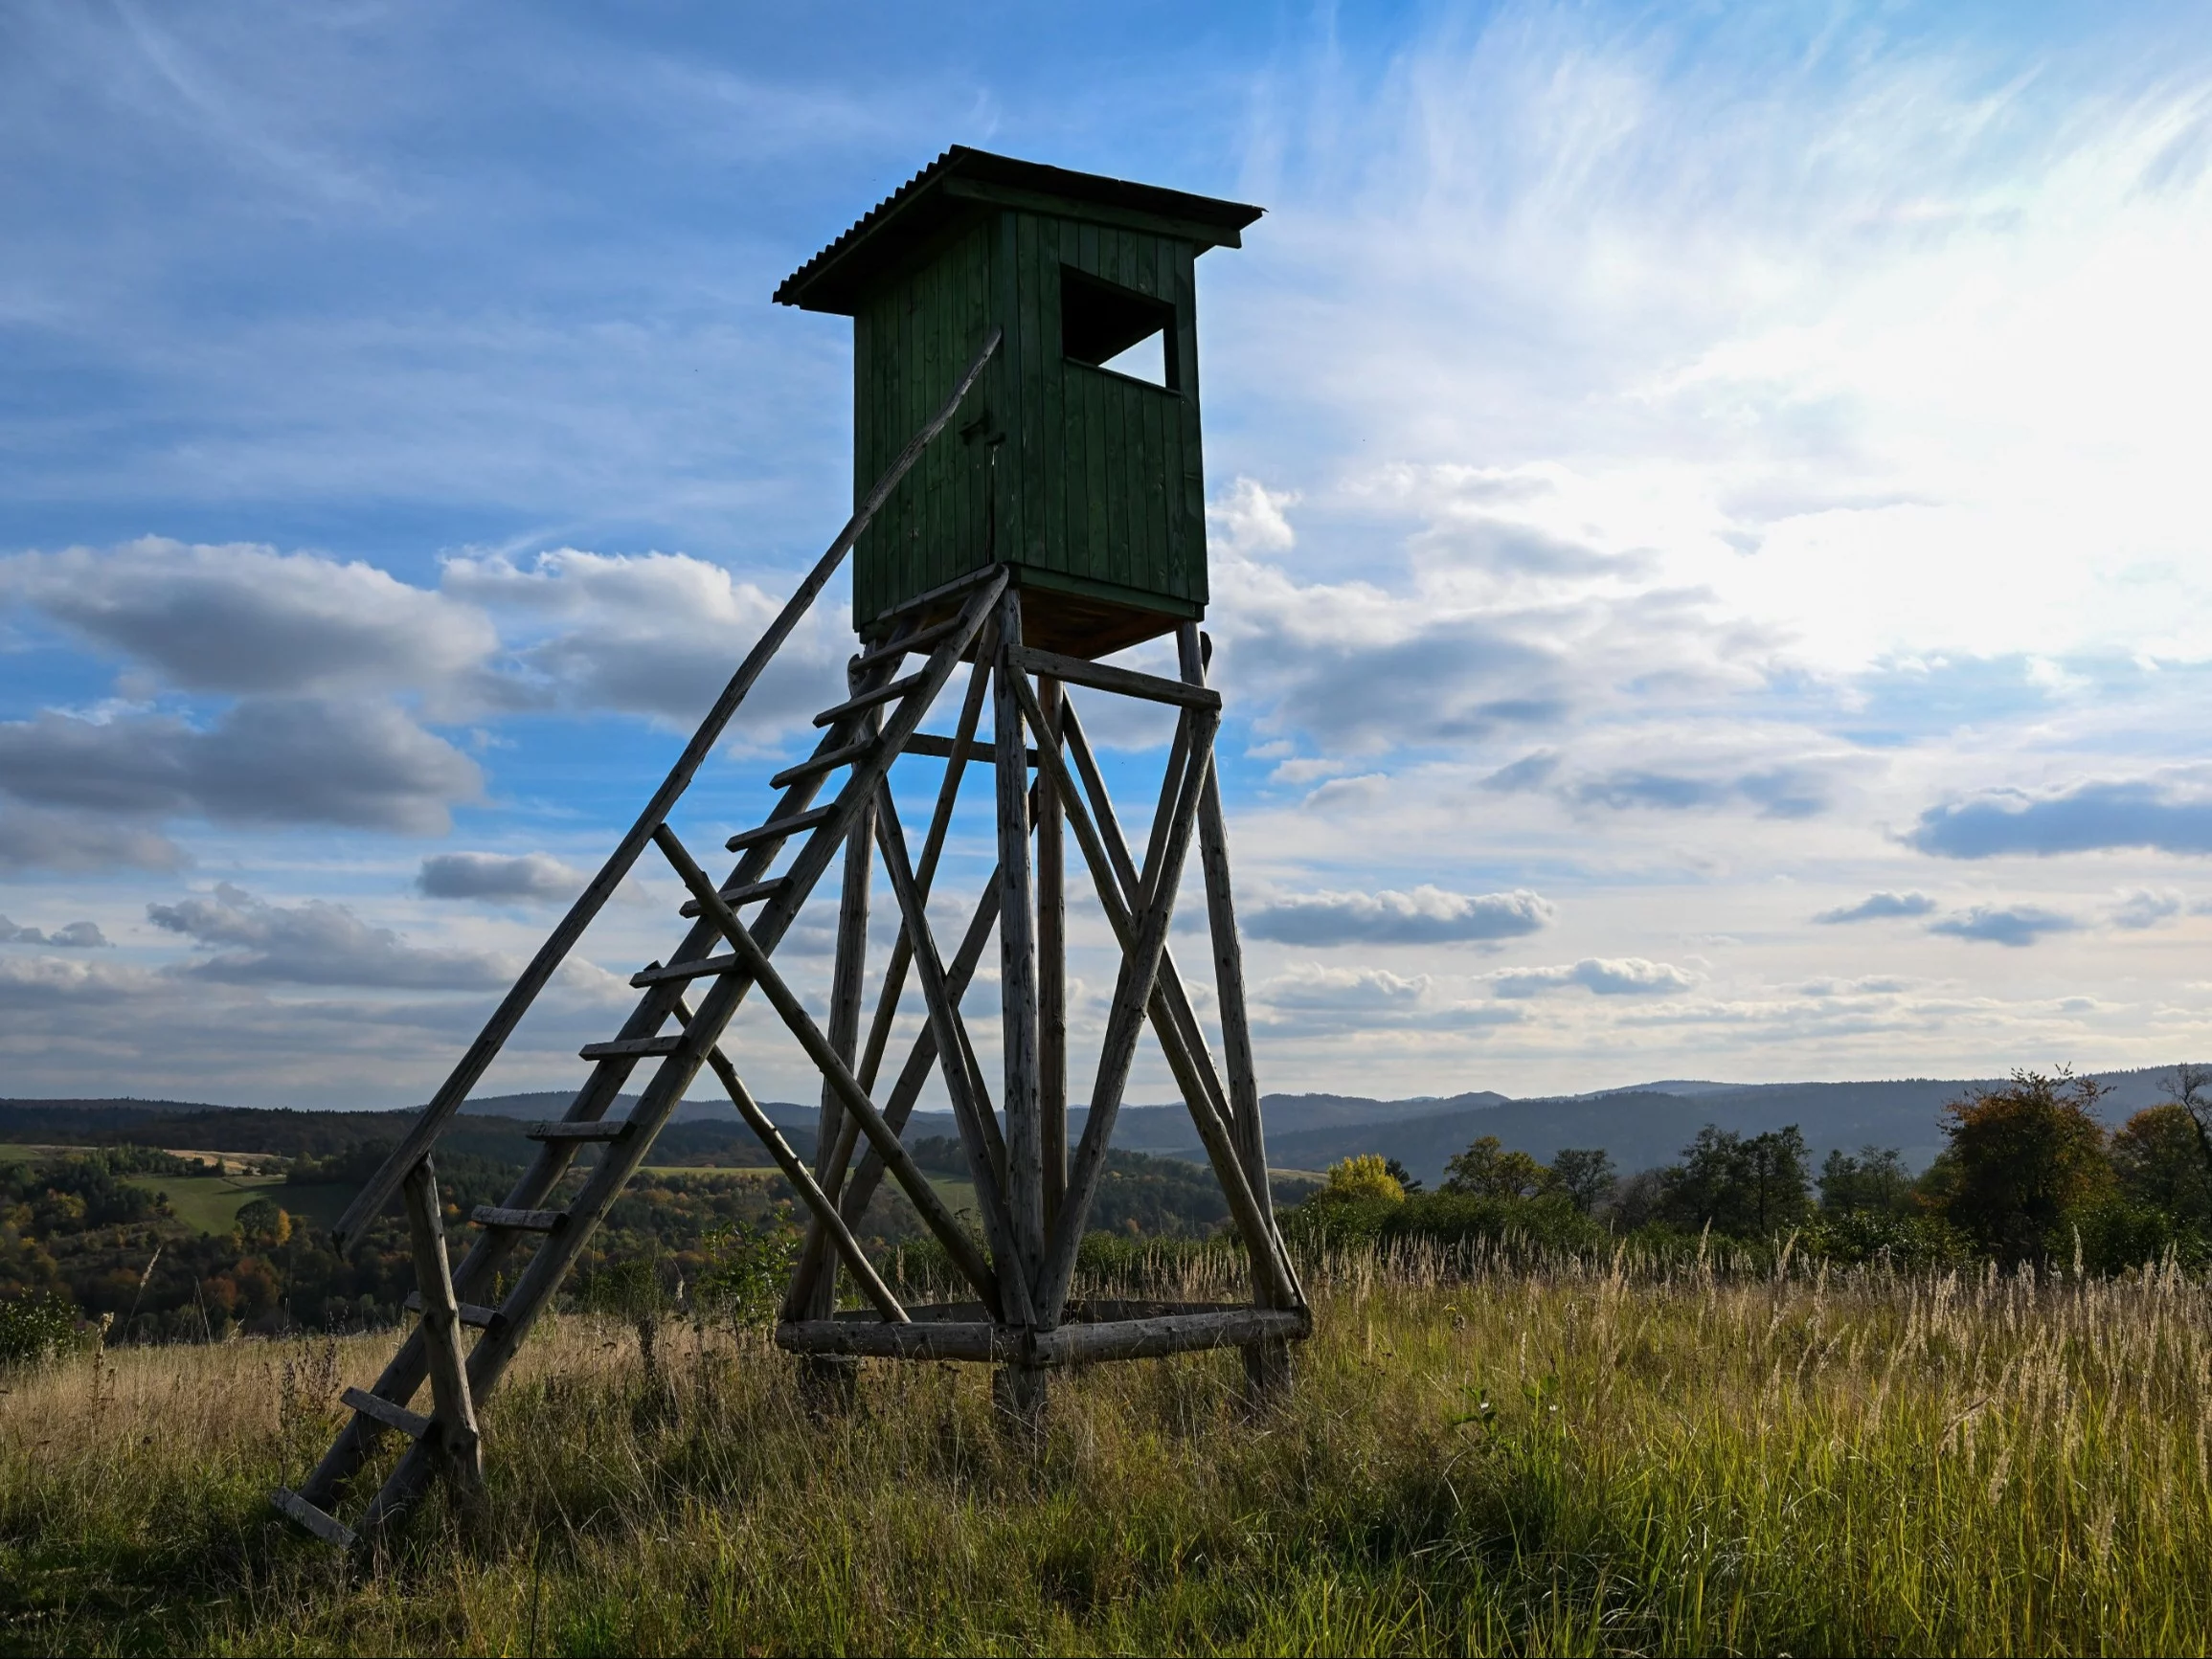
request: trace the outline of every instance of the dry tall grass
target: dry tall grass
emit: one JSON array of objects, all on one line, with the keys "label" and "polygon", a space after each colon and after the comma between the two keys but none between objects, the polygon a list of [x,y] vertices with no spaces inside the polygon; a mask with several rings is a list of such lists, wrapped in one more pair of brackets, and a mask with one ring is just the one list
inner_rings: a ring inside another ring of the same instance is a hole
[{"label": "dry tall grass", "polygon": [[854,1415],[819,1424],[801,1410],[789,1364],[750,1334],[686,1323],[662,1333],[657,1384],[626,1326],[565,1317],[539,1337],[487,1413],[490,1500],[474,1528],[434,1504],[391,1558],[355,1573],[268,1516],[266,1489],[303,1475],[337,1424],[336,1388],[372,1376],[389,1338],[110,1352],[0,1383],[0,1647],[22,1650],[611,1651],[2202,1651],[2212,1645],[2212,1317],[2202,1287],[2170,1271],[2108,1282],[1801,1275],[1740,1282],[1696,1269],[1648,1277],[1598,1260],[1529,1273],[1421,1255],[1339,1259],[1310,1272],[1321,1320],[1293,1401],[1255,1424],[1237,1412],[1233,1356],[1107,1367],[1058,1381],[1048,1443],[1034,1458],[995,1429],[982,1374],[949,1367],[871,1367]]}]

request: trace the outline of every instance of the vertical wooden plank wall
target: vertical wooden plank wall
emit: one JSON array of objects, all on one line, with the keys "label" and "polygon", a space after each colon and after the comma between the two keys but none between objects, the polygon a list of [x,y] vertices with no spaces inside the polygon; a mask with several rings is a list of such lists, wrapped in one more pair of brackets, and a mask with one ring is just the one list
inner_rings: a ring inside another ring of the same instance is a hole
[{"label": "vertical wooden plank wall", "polygon": [[[1173,238],[1009,209],[983,219],[863,304],[855,318],[856,489],[879,475],[892,451],[926,417],[932,390],[959,369],[994,321],[1006,329],[1006,344],[987,372],[978,414],[1005,437],[994,476],[989,442],[948,431],[914,468],[855,549],[855,621],[865,624],[899,601],[957,579],[984,562],[995,510],[997,559],[1201,607],[1208,601],[1192,245]],[[1061,266],[1065,265],[1171,304],[1175,318],[1168,348],[1177,386],[1169,391],[1062,358]]]}]

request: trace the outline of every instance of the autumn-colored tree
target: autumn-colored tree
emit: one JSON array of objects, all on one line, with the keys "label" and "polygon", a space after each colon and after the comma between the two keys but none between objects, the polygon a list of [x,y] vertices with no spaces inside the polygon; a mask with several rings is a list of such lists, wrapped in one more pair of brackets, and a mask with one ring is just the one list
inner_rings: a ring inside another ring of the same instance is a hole
[{"label": "autumn-colored tree", "polygon": [[2052,1075],[2017,1070],[2008,1085],[1947,1106],[1944,1127],[1949,1142],[1941,1201],[1946,1218],[1999,1260],[2012,1264],[2041,1258],[2066,1210],[2094,1201],[2112,1188],[2112,1169],[2105,1155],[2106,1132],[2090,1111],[2103,1087],[2064,1070]]},{"label": "autumn-colored tree", "polygon": [[2198,1127],[2184,1104],[2171,1100],[2137,1112],[2111,1137],[2110,1158],[2122,1193],[2134,1202],[2152,1205],[2183,1222],[2200,1227],[2212,1219],[2212,1180],[2208,1180]]},{"label": "autumn-colored tree", "polygon": [[1379,1199],[1390,1201],[1403,1201],[1406,1193],[1399,1181],[1388,1173],[1388,1160],[1380,1155],[1359,1155],[1343,1159],[1329,1168],[1324,1196],[1333,1201]]},{"label": "autumn-colored tree", "polygon": [[1505,1150],[1497,1135],[1483,1135],[1448,1160],[1442,1192],[1492,1199],[1529,1197],[1545,1189],[1549,1173],[1535,1157],[1520,1150]]}]

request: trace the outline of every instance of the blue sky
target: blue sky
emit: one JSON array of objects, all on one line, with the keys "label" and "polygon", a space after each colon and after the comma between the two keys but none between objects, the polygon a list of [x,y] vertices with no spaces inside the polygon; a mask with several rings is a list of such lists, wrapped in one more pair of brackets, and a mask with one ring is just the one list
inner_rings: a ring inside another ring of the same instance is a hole
[{"label": "blue sky", "polygon": [[[2212,433],[2212,32],[2194,7],[1939,6],[794,9],[21,4],[0,28],[0,1094],[169,1094],[261,1103],[390,1105],[425,1095],[847,504],[847,325],[770,305],[775,282],[950,142],[1265,204],[1245,247],[1201,263],[1217,672],[1231,704],[1223,754],[1269,1089],[1525,1093],[1686,1074],[1746,1081],[2163,1063],[2204,1051],[2212,1014],[2212,568],[2198,480]],[[627,972],[667,948],[675,889],[656,869],[606,915],[493,1083],[557,1087],[621,1016]],[[697,833],[748,823],[847,650],[833,597],[686,811]],[[1145,813],[1161,732],[1099,707],[1131,818]],[[1102,924],[1077,915],[1075,1037],[1095,1036],[1111,985]],[[739,1046],[764,1093],[803,1088],[790,1045],[749,1015]],[[821,968],[818,917],[787,948]]]}]

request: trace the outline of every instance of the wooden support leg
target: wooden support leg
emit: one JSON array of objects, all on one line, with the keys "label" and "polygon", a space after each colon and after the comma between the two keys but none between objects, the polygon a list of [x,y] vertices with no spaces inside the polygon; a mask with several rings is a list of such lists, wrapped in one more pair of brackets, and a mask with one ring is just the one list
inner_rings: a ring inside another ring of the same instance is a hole
[{"label": "wooden support leg", "polygon": [[[1199,806],[1200,847],[1230,1108],[1230,1133],[1257,1209],[1272,1233],[1275,1229],[1241,955],[1230,874],[1226,826],[1216,766],[1208,770]],[[1244,1349],[1248,1404],[1261,1409],[1287,1391],[1291,1379],[1290,1344],[1285,1338],[1268,1337]],[[1187,622],[1178,630],[1180,663],[1185,682],[1204,684],[1210,657],[1210,641]],[[1262,1272],[1256,1256],[1252,1264],[1254,1305],[1265,1309],[1278,1305],[1273,1275]]]},{"label": "wooden support leg", "polygon": [[[1057,1222],[1067,1181],[1067,1071],[1064,818],[1061,796],[1056,788],[1038,789],[1035,838],[1037,913],[1039,1117],[1042,1174],[1043,1224],[1047,1238]],[[1041,676],[1036,693],[1047,729],[1037,737],[1040,745],[1055,741],[1061,698],[1059,681]]]},{"label": "wooden support leg", "polygon": [[1048,1371],[1036,1366],[1007,1365],[998,1368],[992,1375],[992,1400],[1001,1425],[1017,1439],[1032,1445],[1042,1440],[1045,1429],[1049,1398]]},{"label": "wooden support leg", "polygon": [[[858,810],[847,837],[826,1036],[832,1048],[849,1067],[855,1062],[863,1006],[870,885],[872,872],[875,806],[872,800]],[[855,1381],[855,1367],[833,1356],[807,1356],[802,1359],[802,1394],[816,1410],[835,1412],[851,1405]],[[839,1092],[825,1079],[821,1093],[815,1173],[818,1179],[827,1176],[846,1115]],[[797,1312],[803,1318],[828,1318],[835,1310],[838,1272],[828,1238],[822,1234],[807,1241],[823,1254],[812,1280],[807,1305]],[[871,735],[880,722],[872,709],[864,725]],[[851,688],[858,693],[861,676],[847,675]]]},{"label": "wooden support leg", "polygon": [[[1018,1262],[999,1265],[1002,1280],[1019,1275],[1031,1288],[1043,1275],[1044,1235],[1040,1130],[1035,924],[1030,886],[1029,790],[1022,708],[1013,682],[1024,675],[1011,655],[1022,643],[1020,591],[1009,584],[998,600],[998,658],[993,674],[999,844],[1001,985],[1006,1160],[1005,1193]],[[1033,1312],[1042,1329],[1057,1325],[1059,1303],[1036,1299]]]},{"label": "wooden support leg", "polygon": [[421,1322],[433,1396],[432,1426],[425,1441],[443,1470],[471,1500],[481,1488],[482,1470],[480,1437],[461,1338],[460,1309],[453,1287],[441,1216],[431,1159],[426,1155],[405,1175],[402,1185],[423,1312]]}]

